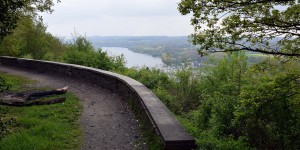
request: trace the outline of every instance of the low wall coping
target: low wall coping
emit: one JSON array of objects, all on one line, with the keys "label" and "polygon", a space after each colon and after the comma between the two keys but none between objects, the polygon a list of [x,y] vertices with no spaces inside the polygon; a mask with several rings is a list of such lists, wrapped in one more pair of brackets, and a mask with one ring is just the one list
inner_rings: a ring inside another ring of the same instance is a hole
[{"label": "low wall coping", "polygon": [[0,61],[1,65],[16,67],[25,67],[20,65],[26,62],[33,62],[42,65],[44,64],[56,66],[63,66],[71,68],[74,68],[95,73],[100,74],[104,76],[108,76],[117,80],[122,83],[127,85],[131,92],[136,93],[139,98],[140,98],[143,109],[147,115],[148,119],[152,122],[153,129],[156,128],[161,139],[165,149],[191,149],[196,148],[195,139],[189,134],[185,130],[179,123],[175,118],[175,117],[156,95],[145,86],[141,83],[129,77],[115,73],[103,70],[78,65],[62,63],[59,62],[45,61],[28,59],[11,57],[7,56],[0,56]]}]

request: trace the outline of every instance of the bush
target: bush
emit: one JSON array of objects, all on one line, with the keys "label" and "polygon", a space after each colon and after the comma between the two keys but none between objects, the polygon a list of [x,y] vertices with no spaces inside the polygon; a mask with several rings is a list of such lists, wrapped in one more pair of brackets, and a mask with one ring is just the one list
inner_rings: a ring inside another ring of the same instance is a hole
[{"label": "bush", "polygon": [[199,76],[190,68],[181,68],[181,69],[175,72],[174,74],[170,75],[172,86],[167,87],[169,92],[174,98],[172,102],[171,103],[170,108],[175,110],[174,112],[177,114],[184,113],[188,112],[197,108],[200,104],[201,92],[200,93],[199,82],[200,84]]},{"label": "bush", "polygon": [[300,128],[300,81],[300,70],[299,61],[291,61],[283,63],[273,60],[269,60],[250,67],[245,64],[245,59],[244,54],[236,54],[228,55],[220,61],[216,61],[215,66],[207,68],[200,76],[198,86],[199,86],[200,106],[192,111],[180,115],[182,123],[196,138],[200,148],[207,149],[243,149],[247,148],[268,149],[300,149]]},{"label": "bush", "polygon": [[[251,71],[248,75],[249,83],[243,87],[238,105],[236,107],[234,122],[239,135],[247,136],[250,144],[260,149],[300,149],[300,100],[299,102],[300,96],[299,73],[300,75],[299,66],[295,68],[291,63],[281,65],[277,65],[273,63],[266,62],[257,66],[253,67]],[[261,70],[263,66],[267,67]]]},{"label": "bush", "polygon": [[0,43],[0,55],[12,56],[17,57],[23,57],[37,59],[41,59],[54,60],[58,61],[61,60],[62,53],[66,50],[63,44],[60,39],[55,37],[48,33],[46,33],[46,27],[40,19],[37,19],[31,16],[22,16],[18,22],[18,26],[13,31],[13,33],[5,37]]},{"label": "bush", "polygon": [[68,63],[81,65],[100,69],[107,70],[121,70],[125,68],[125,61],[123,56],[118,56],[112,57],[108,56],[106,52],[102,51],[101,49],[95,50],[91,43],[84,37],[82,36],[78,36],[74,41],[74,42],[66,44],[67,46],[67,50],[65,54],[64,55],[64,62]]},{"label": "bush", "polygon": [[170,80],[167,74],[161,70],[156,68],[153,68],[143,67],[141,68],[132,68],[128,69],[121,74],[123,74],[137,80],[142,83],[147,87],[152,90],[160,87],[162,88],[170,86]]}]

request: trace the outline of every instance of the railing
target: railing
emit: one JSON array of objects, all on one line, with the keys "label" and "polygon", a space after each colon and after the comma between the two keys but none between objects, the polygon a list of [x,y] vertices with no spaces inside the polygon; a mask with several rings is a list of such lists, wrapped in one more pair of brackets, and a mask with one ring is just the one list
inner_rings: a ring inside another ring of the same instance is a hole
[{"label": "railing", "polygon": [[196,146],[194,138],[188,134],[175,118],[174,116],[155,94],[152,93],[149,89],[139,82],[126,76],[98,69],[76,65],[55,62],[26,59],[2,56],[0,60],[1,65],[6,66],[12,67],[20,69],[25,69],[33,72],[49,74],[57,76],[65,76],[76,79],[81,80],[85,82],[90,82],[99,85],[104,88],[109,89],[117,93],[123,97],[133,109],[137,117],[142,119],[149,128],[151,132],[160,137],[164,149],[180,150],[183,149],[191,149],[196,148]]}]

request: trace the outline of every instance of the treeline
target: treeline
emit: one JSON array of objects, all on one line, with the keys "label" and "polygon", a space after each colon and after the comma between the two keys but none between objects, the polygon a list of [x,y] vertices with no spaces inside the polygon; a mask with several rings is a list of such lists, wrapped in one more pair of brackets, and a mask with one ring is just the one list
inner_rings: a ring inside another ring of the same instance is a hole
[{"label": "treeline", "polygon": [[214,64],[198,70],[194,70],[190,68],[183,68],[177,71],[167,73],[155,68],[125,68],[125,59],[121,56],[110,57],[100,49],[95,49],[89,41],[83,36],[76,36],[73,41],[64,43],[61,39],[57,38],[46,32],[46,28],[42,21],[31,17],[24,17],[18,22],[18,26],[11,35],[6,36],[0,44],[0,55],[4,55],[57,61],[82,65],[117,72],[133,78],[141,82],[154,92],[168,107],[185,127],[196,139],[200,149],[300,149],[300,70],[299,59],[293,58],[283,62],[273,58],[269,58],[259,63],[252,65],[247,64],[247,55],[243,52],[236,52],[224,54],[222,59],[211,59],[210,63]]},{"label": "treeline", "polygon": [[197,50],[195,46],[188,42],[188,37],[184,36],[175,36],[171,37],[165,36],[95,36],[93,37],[87,37],[95,47],[124,47],[138,53],[146,54],[150,55],[154,57],[163,57],[163,55],[169,55],[170,57],[166,64],[171,65],[177,65],[189,61],[189,62],[196,61],[202,62],[208,59],[197,54]]},{"label": "treeline", "polygon": [[[221,53],[208,54],[202,56],[198,54],[198,48],[187,41],[189,40],[187,36],[170,36],[172,37],[164,36],[95,36],[86,38],[91,42],[93,46],[97,48],[106,47],[124,47],[129,49],[132,51],[139,53],[150,55],[154,57],[160,57],[165,64],[171,66],[181,66],[181,64],[194,62],[197,63],[208,63],[209,57],[223,58],[223,54]],[[261,55],[257,53],[253,53],[256,55],[252,55],[252,52],[248,54],[248,62],[252,64],[254,63],[261,62],[265,57],[265,55]]]},{"label": "treeline", "polygon": [[7,36],[1,41],[0,46],[0,55],[5,56],[23,57],[26,58],[57,61],[68,63],[83,65],[96,68],[108,70],[121,70],[125,67],[124,64],[124,60],[122,56],[110,57],[105,52],[100,49],[95,49],[91,44],[85,37],[80,35],[75,35],[74,41],[64,42],[63,43],[63,39],[60,39],[46,32],[46,27],[41,20],[31,16],[24,16],[19,19],[17,28],[15,28],[11,34]]}]

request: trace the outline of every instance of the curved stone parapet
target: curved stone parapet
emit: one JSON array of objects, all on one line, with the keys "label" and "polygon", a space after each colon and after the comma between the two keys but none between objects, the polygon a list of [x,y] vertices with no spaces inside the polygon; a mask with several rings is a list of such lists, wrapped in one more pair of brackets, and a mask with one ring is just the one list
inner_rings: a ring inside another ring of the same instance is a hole
[{"label": "curved stone parapet", "polygon": [[59,76],[65,76],[88,82],[99,85],[104,88],[109,89],[117,93],[124,98],[133,109],[137,117],[142,119],[152,132],[159,136],[165,149],[179,150],[184,149],[192,149],[196,148],[196,146],[194,138],[188,134],[175,118],[174,116],[155,94],[152,93],[149,89],[139,82],[129,77],[103,70],[77,65],[46,61],[34,60],[30,59],[16,58],[12,57],[2,56],[0,60],[1,65],[12,67],[20,69],[25,69],[33,72],[49,74]]}]

